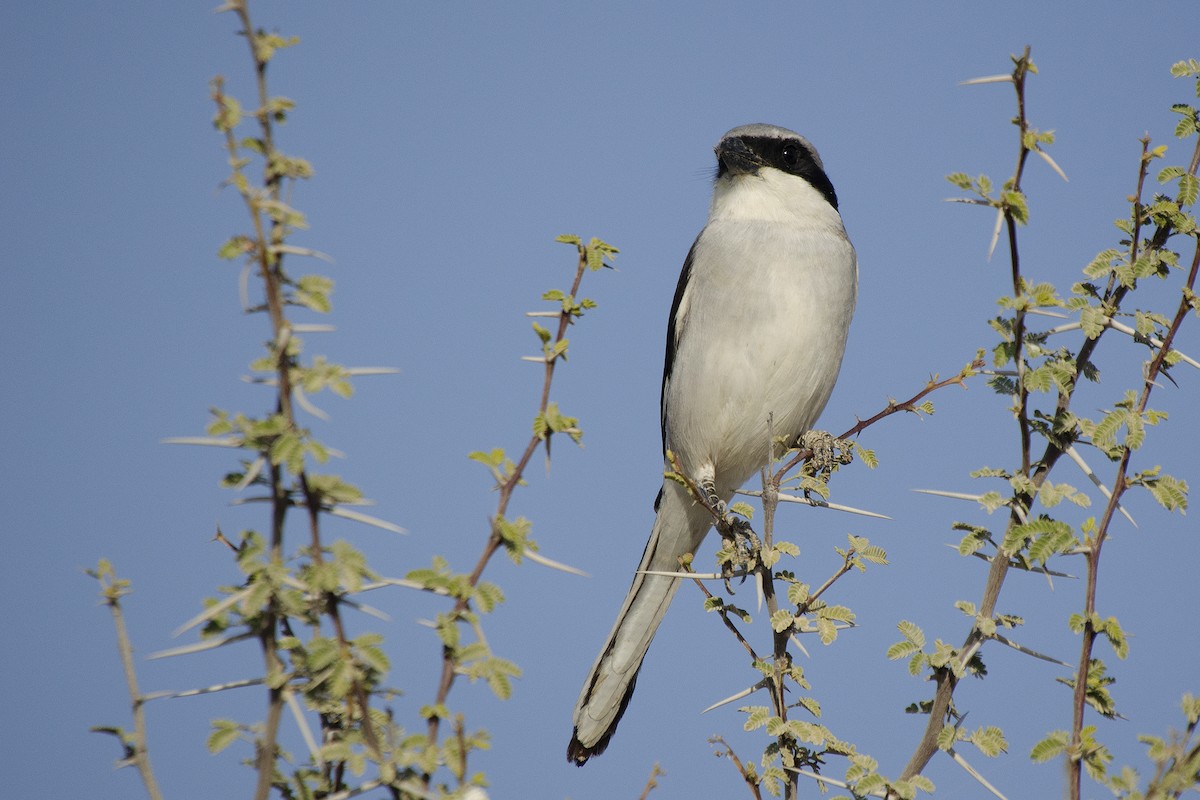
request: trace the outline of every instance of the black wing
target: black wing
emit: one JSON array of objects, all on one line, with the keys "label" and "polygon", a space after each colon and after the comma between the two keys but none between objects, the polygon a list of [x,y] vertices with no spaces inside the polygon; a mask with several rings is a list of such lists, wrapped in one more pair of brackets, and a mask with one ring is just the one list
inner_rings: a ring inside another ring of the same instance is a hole
[{"label": "black wing", "polygon": [[[678,326],[680,307],[691,276],[694,256],[699,237],[696,238],[685,259],[675,292],[668,322],[662,384],[660,396],[660,418],[664,459],[666,454],[667,424],[666,391],[673,368],[680,330]],[[661,489],[654,505],[656,511],[661,500]]]}]

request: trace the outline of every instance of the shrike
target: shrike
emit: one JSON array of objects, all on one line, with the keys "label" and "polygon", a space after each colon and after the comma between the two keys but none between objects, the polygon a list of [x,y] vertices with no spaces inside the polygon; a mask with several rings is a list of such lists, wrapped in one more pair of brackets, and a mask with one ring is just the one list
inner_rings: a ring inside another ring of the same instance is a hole
[{"label": "shrike", "polygon": [[[678,282],[668,324],[661,402],[663,449],[674,454],[683,472],[723,502],[767,462],[769,423],[774,434],[794,439],[809,430],[826,404],[838,375],[857,294],[857,260],[839,214],[837,198],[816,149],[803,137],[779,126],[756,124],[733,128],[716,145],[717,170],[708,220],[688,253]],[[638,671],[652,639],[680,583],[680,578],[636,574],[607,640],[584,683],[573,717],[574,731],[566,756],[580,766],[605,750],[632,695]],[[638,570],[678,571],[680,555],[694,553],[713,523],[711,514],[676,481],[665,480],[655,504],[657,515]]]}]

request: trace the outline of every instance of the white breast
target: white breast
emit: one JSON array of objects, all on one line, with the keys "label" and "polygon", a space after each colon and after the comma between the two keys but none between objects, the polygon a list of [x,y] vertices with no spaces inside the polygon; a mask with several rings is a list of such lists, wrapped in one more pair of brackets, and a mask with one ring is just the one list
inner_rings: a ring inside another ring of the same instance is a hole
[{"label": "white breast", "polygon": [[676,322],[677,350],[664,398],[668,448],[676,453],[686,471],[694,476],[705,470],[714,472],[722,495],[739,486],[767,460],[769,415],[776,435],[798,435],[813,425],[829,397],[838,373],[856,297],[857,259],[836,211],[805,181],[767,168],[757,176],[741,176],[715,191],[711,217],[696,244],[689,282],[679,308],[684,313]]}]

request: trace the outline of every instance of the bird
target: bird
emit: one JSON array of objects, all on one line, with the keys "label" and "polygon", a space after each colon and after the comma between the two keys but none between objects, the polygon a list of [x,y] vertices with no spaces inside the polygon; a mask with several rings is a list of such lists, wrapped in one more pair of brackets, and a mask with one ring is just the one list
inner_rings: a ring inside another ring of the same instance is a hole
[{"label": "bird", "polygon": [[[679,467],[719,508],[768,461],[772,434],[794,440],[811,429],[829,399],[841,367],[858,288],[858,260],[840,216],[837,196],[816,148],[802,136],[786,128],[762,123],[734,127],[714,147],[717,164],[708,219],[686,255],[669,316],[660,402],[663,451],[668,473]],[[679,557],[696,551],[713,523],[713,514],[676,480],[666,478],[655,502],[656,518],[635,576],[612,629],[581,689],[566,759],[580,766],[606,749],[630,701],[641,664],[680,583],[680,578],[643,574],[647,571],[679,571]]]}]

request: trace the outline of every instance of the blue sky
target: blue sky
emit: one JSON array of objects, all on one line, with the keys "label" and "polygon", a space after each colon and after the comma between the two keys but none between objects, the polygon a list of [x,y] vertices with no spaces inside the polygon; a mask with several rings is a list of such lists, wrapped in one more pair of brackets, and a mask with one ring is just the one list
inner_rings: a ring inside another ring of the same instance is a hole
[{"label": "blue sky", "polygon": [[[621,248],[616,270],[587,276],[584,293],[600,303],[577,327],[555,391],[563,410],[581,418],[586,448],[559,443],[549,475],[538,466],[511,511],[531,518],[544,554],[588,570],[587,579],[499,560],[488,570],[509,600],[487,623],[491,645],[526,670],[511,702],[496,703],[482,686],[459,685],[452,699],[494,734],[494,749],[473,764],[493,779],[493,797],[637,798],[654,761],[667,771],[653,797],[739,796],[736,773],[704,740],[721,732],[749,759],[762,740],[740,734],[741,718],[731,707],[701,717],[698,710],[751,682],[740,648],[685,586],[651,650],[632,705],[608,753],[580,770],[564,762],[572,704],[641,554],[659,478],[658,396],[666,313],[682,259],[706,215],[713,144],[731,126],[763,120],[800,130],[820,148],[861,263],[860,301],[840,382],[821,424],[838,432],[994,342],[985,323],[1005,285],[1006,251],[985,261],[991,215],[947,202],[949,171],[1008,176],[1016,153],[1007,86],[959,87],[959,80],[1009,71],[1009,56],[1029,43],[1041,72],[1029,85],[1032,124],[1058,133],[1052,152],[1071,182],[1034,160],[1026,181],[1033,223],[1021,233],[1027,272],[1066,289],[1096,252],[1115,244],[1143,133],[1172,148],[1166,163],[1185,162],[1168,105],[1192,100],[1191,85],[1168,76],[1173,61],[1199,55],[1190,3],[1008,4],[414,4],[366,3],[254,3],[256,23],[303,39],[272,66],[272,92],[294,97],[299,108],[280,133],[284,151],[311,159],[318,175],[295,194],[312,227],[295,241],[333,255],[335,333],[309,339],[309,350],[350,364],[398,366],[400,376],[359,380],[353,401],[324,399],[331,423],[312,422],[320,437],[349,456],[332,467],[379,502],[373,512],[408,528],[405,538],[358,526],[330,525],[330,536],[350,538],[384,574],[401,575],[441,552],[465,570],[481,548],[495,499],[470,450],[524,445],[540,384],[526,312],[568,279],[573,253],[551,240],[561,232],[601,237]],[[248,59],[233,16],[211,14],[214,2],[93,4],[49,0],[0,12],[2,238],[3,478],[8,695],[2,739],[11,796],[138,797],[136,774],[110,770],[117,749],[88,726],[127,723],[128,710],[108,616],[83,570],[106,556],[136,585],[126,610],[139,655],[179,644],[169,633],[236,573],[211,532],[264,526],[260,509],[235,507],[216,481],[234,462],[227,451],[160,445],[163,437],[201,433],[211,406],[258,412],[268,397],[239,380],[266,335],[266,319],[240,313],[236,267],[216,259],[218,245],[245,225],[236,195],[218,190],[226,169],[206,84],[218,72],[248,98]],[[981,384],[935,396],[935,416],[892,418],[863,437],[883,463],[838,477],[834,499],[892,515],[885,523],[814,511],[785,511],[809,579],[822,580],[849,531],[886,547],[893,565],[847,578],[837,599],[858,611],[860,626],[804,662],[829,726],[879,758],[885,774],[898,774],[924,722],[902,711],[931,690],[882,656],[902,615],[956,645],[968,630],[953,601],[978,599],[983,569],[946,547],[954,519],[987,520],[971,507],[912,493],[914,487],[979,491],[966,473],[985,464],[1011,467],[1016,451],[1004,402]],[[1195,524],[1136,495],[1127,503],[1141,527],[1118,527],[1102,566],[1100,611],[1117,615],[1133,634],[1131,658],[1115,664],[1117,705],[1130,720],[1101,726],[1122,763],[1140,758],[1136,735],[1176,726],[1179,694],[1195,690],[1200,641],[1191,590],[1200,561]],[[1070,727],[1069,693],[1053,681],[1065,671],[989,647],[990,677],[959,692],[969,725],[1001,724],[1012,754],[993,762],[964,751],[1009,797],[1058,793],[1061,765],[1029,766],[1028,748],[1049,730]],[[172,798],[246,794],[251,773],[202,747],[210,718],[260,719],[264,698],[246,691],[153,705],[148,716],[158,776]],[[433,696],[438,646],[417,622],[440,606],[402,591],[370,598],[393,622],[359,621],[386,634],[402,717]],[[1079,647],[1064,622],[1082,604],[1080,583],[1011,576],[999,609],[1030,619],[1021,640],[1071,662]],[[1141,457],[1196,483],[1198,374],[1180,369],[1152,402],[1173,415]],[[249,649],[139,664],[144,690],[181,689],[255,675],[258,656]],[[1109,342],[1112,387],[1089,398],[1099,409],[1138,375],[1133,345]],[[983,791],[943,758],[928,773],[947,797],[983,797]],[[1194,324],[1180,344],[1194,355],[1200,344]],[[1055,480],[1086,483],[1065,464]]]}]

